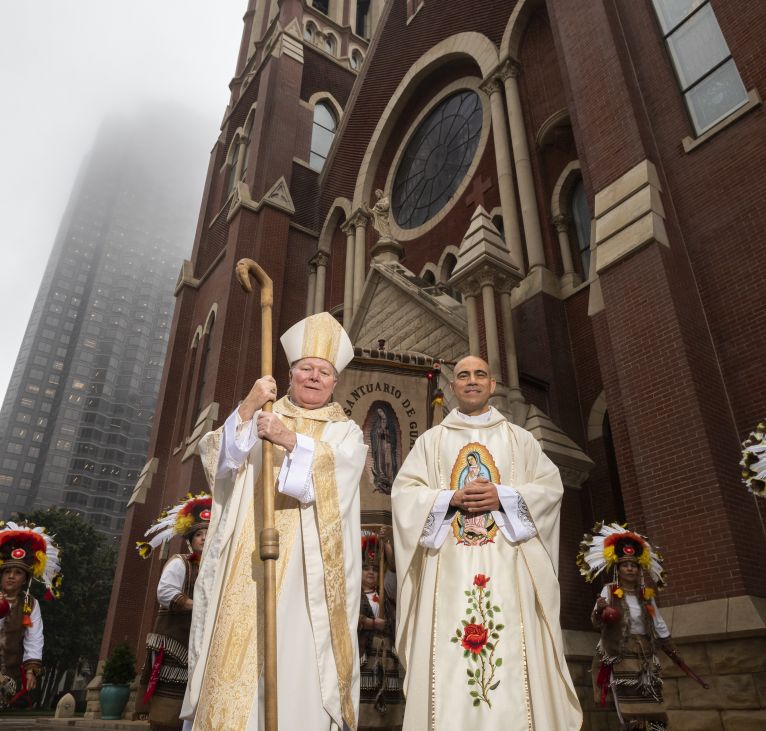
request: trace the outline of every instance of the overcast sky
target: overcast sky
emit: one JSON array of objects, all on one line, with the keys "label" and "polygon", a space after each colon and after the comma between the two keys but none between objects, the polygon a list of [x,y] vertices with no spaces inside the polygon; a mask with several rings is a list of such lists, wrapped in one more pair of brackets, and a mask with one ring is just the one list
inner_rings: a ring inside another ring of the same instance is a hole
[{"label": "overcast sky", "polygon": [[111,112],[129,112],[154,100],[178,101],[194,111],[210,126],[209,145],[200,151],[200,181],[204,179],[208,160],[228,99],[228,82],[233,77],[247,0],[0,0],[0,243],[2,250],[0,273],[0,404],[4,395],[48,257],[81,160],[89,150],[101,121]]}]

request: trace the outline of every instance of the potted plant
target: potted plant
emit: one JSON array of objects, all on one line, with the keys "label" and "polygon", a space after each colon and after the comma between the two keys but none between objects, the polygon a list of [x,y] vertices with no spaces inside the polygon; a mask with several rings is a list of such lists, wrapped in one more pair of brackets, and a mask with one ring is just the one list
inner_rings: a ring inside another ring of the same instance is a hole
[{"label": "potted plant", "polygon": [[135,676],[135,656],[127,643],[121,643],[113,648],[111,653],[105,662],[102,674],[102,686],[100,692],[101,718],[109,720],[119,720],[130,696],[130,685]]}]

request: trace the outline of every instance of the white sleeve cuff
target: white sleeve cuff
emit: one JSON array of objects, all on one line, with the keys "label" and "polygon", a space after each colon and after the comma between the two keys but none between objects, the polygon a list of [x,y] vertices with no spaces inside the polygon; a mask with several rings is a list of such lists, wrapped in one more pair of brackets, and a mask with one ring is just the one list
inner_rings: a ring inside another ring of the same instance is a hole
[{"label": "white sleeve cuff", "polygon": [[281,493],[288,495],[298,500],[303,504],[309,504],[315,502],[315,496],[311,468],[312,468],[315,443],[313,439],[302,434],[296,433],[296,444],[293,450],[285,457],[281,469],[278,482],[278,488]]},{"label": "white sleeve cuff", "polygon": [[44,640],[43,635],[43,624],[38,601],[35,601],[30,617],[32,625],[25,629],[23,643],[23,655],[22,662],[26,662],[30,660],[42,660]]},{"label": "white sleeve cuff", "polygon": [[454,491],[451,490],[440,490],[428,515],[419,541],[420,545],[428,549],[439,549],[445,541],[450,529],[451,518],[447,520],[447,514],[449,511],[449,504]]},{"label": "white sleeve cuff", "polygon": [[243,422],[239,414],[238,406],[227,419],[224,424],[222,441],[218,468],[216,476],[220,478],[226,476],[229,472],[238,470],[244,464],[253,448],[259,442],[255,428],[255,418],[259,412],[255,414],[253,418],[247,422]]},{"label": "white sleeve cuff", "polygon": [[492,516],[503,534],[510,541],[516,543],[526,541],[538,534],[525,501],[518,491],[508,486],[502,485],[497,485],[498,494],[503,510],[492,512]]}]

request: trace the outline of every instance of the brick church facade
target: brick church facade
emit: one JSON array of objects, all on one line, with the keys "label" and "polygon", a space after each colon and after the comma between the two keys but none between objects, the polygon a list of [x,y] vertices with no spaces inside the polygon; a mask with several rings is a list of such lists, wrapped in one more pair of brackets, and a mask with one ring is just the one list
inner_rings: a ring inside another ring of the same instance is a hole
[{"label": "brick church facade", "polygon": [[[587,667],[597,639],[587,620],[595,591],[583,583],[573,562],[581,536],[597,520],[627,520],[660,546],[670,580],[659,601],[686,658],[714,687],[707,694],[668,667],[665,691],[677,728],[744,729],[766,722],[766,583],[763,508],[739,483],[739,443],[764,414],[766,344],[763,275],[766,259],[762,171],[766,157],[766,123],[759,93],[766,87],[766,62],[758,44],[766,32],[766,14],[759,5],[724,2],[509,0],[487,3],[381,0],[249,0],[229,106],[213,149],[191,260],[184,262],[176,288],[176,307],[150,452],[130,502],[102,653],[125,637],[140,650],[156,609],[154,594],[163,558],[140,563],[132,548],[162,507],[206,485],[195,447],[203,433],[220,425],[259,375],[259,305],[236,284],[233,265],[242,257],[254,258],[274,279],[275,335],[312,311],[328,310],[344,323],[358,351],[355,361],[341,379],[336,397],[369,435],[379,413],[395,426],[399,465],[413,439],[441,416],[431,403],[437,362],[444,380],[460,354],[481,352],[501,382],[493,404],[536,435],[564,478],[560,574],[567,655],[592,729],[608,727],[589,699]],[[387,522],[391,502],[372,462],[362,486],[363,522]],[[275,340],[276,378],[284,390],[287,364]]]}]

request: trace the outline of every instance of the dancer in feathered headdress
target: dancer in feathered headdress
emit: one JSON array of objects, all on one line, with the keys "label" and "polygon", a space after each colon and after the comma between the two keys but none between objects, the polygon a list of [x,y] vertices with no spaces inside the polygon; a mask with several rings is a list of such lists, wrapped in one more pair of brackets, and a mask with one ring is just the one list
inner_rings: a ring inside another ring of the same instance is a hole
[{"label": "dancer in feathered headdress", "polygon": [[756,428],[742,444],[742,458],[740,462],[742,469],[742,478],[749,491],[761,497],[766,497],[766,420],[759,422]]},{"label": "dancer in feathered headdress", "polygon": [[[596,701],[604,705],[610,689],[623,729],[640,729],[648,731],[660,731],[666,728],[667,718],[662,708],[662,684],[657,649],[661,646],[668,654],[676,652],[670,640],[670,633],[655,603],[655,589],[663,586],[665,578],[661,556],[651,545],[646,537],[617,523],[596,523],[592,533],[584,536],[577,559],[581,574],[589,581],[607,571],[607,582],[599,595],[591,617],[594,627],[602,632],[592,670]],[[645,576],[650,577],[654,586],[647,586]]]},{"label": "dancer in feathered headdress", "polygon": [[173,555],[164,566],[157,589],[157,596],[160,607],[153,630],[147,637],[147,658],[142,675],[144,702],[149,704],[149,721],[153,731],[167,731],[183,727],[179,716],[188,673],[188,643],[193,603],[193,592],[211,513],[212,499],[210,495],[203,493],[196,495],[190,494],[178,504],[165,510],[145,533],[146,541],[137,543],[138,554],[147,559],[157,547],[177,536],[184,536],[191,553]]},{"label": "dancer in feathered headdress", "polygon": [[362,586],[358,632],[360,660],[360,690],[359,727],[367,729],[380,728],[401,728],[404,709],[404,699],[401,687],[400,665],[393,649],[395,628],[395,601],[390,601],[396,590],[395,574],[391,574],[393,587],[386,578],[391,572],[384,570],[394,564],[389,526],[380,526],[377,532],[366,529],[362,529]]},{"label": "dancer in feathered headdress", "polygon": [[0,522],[0,709],[12,705],[37,686],[37,678],[42,668],[43,626],[39,605],[30,593],[30,583],[35,579],[46,587],[45,599],[60,597],[61,578],[58,546],[44,528],[29,523]]}]

